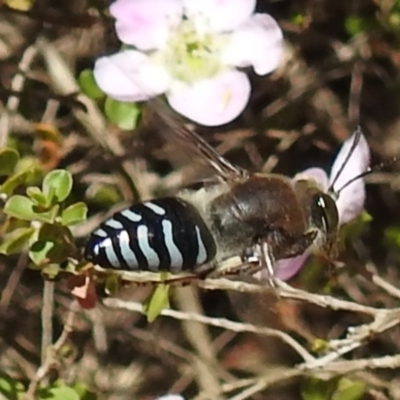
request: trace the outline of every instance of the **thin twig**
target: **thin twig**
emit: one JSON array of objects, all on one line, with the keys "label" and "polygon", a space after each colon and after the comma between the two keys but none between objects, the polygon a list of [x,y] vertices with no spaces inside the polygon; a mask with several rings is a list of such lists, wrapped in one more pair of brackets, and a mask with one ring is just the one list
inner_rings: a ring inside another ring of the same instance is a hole
[{"label": "thin twig", "polygon": [[[209,398],[218,399],[222,399],[221,394],[222,390],[217,372],[218,370],[218,364],[212,344],[211,338],[205,325],[193,319],[183,319],[182,327],[188,340],[194,349],[196,355],[193,359],[193,367],[195,371],[195,378],[202,391],[206,393]],[[195,288],[189,287],[184,287],[175,291],[174,296],[179,307],[185,312],[194,315],[202,315],[203,311]]]},{"label": "thin twig", "polygon": [[398,299],[400,299],[400,289],[394,286],[379,276],[373,273],[372,278],[372,282],[377,286],[384,290],[390,295]]},{"label": "thin twig", "polygon": [[[274,293],[279,297],[294,300],[304,301],[318,306],[324,308],[329,308],[335,310],[342,310],[365,314],[372,316],[377,315],[382,309],[359,304],[355,302],[339,299],[332,296],[311,293],[303,290],[294,288],[282,281],[276,280],[276,287],[272,288],[263,282],[257,283],[249,283],[237,280],[232,280],[225,278],[216,278],[198,279],[194,274],[183,274],[181,275],[171,275],[171,280],[167,282],[173,285],[182,285],[183,282],[208,290],[228,290],[246,293]],[[156,284],[164,282],[157,273],[142,271],[138,272],[118,271],[113,271],[112,274],[116,275],[124,281],[129,281],[135,283],[143,283]],[[237,270],[242,264],[240,257],[234,257],[225,262],[221,267],[221,271]],[[96,267],[100,274],[109,274],[111,273]]]},{"label": "thin twig", "polygon": [[18,73],[15,74],[11,82],[10,89],[14,94],[9,97],[6,104],[6,109],[1,113],[0,122],[0,148],[6,147],[9,134],[12,129],[13,116],[15,115],[20,103],[20,94],[22,91],[25,83],[26,75],[37,54],[37,50],[34,43],[26,48],[18,65]]},{"label": "thin twig", "polygon": [[[196,322],[213,326],[239,333],[253,333],[266,336],[277,337],[294,349],[305,361],[314,361],[315,359],[308,351],[289,335],[282,331],[270,328],[256,326],[252,324],[232,321],[222,318],[214,318],[194,313],[184,312],[168,309],[163,309],[160,315],[172,317],[173,319],[197,321]],[[113,298],[104,299],[103,304],[107,307],[121,309],[138,312],[144,314],[145,312],[142,303],[121,300]]]},{"label": "thin twig", "polygon": [[9,304],[14,294],[22,274],[27,264],[28,256],[26,252],[23,252],[18,258],[17,264],[13,269],[7,282],[5,285],[1,295],[0,303],[0,307],[4,308],[8,307]]},{"label": "thin twig", "polygon": [[53,351],[47,351],[47,355],[44,361],[38,369],[34,377],[31,381],[25,396],[25,400],[34,400],[36,391],[38,387],[41,382],[47,375],[55,362],[59,352],[66,342],[73,327],[74,322],[76,314],[79,309],[79,304],[75,301],[73,301],[70,306],[69,312],[66,319],[62,333],[54,344],[51,349]]},{"label": "thin twig", "polygon": [[42,327],[41,357],[42,365],[46,361],[47,355],[48,350],[52,343],[53,329],[53,325],[52,318],[53,320],[54,302],[54,288],[55,286],[53,281],[44,280],[44,285],[42,301],[42,311],[41,315]]}]

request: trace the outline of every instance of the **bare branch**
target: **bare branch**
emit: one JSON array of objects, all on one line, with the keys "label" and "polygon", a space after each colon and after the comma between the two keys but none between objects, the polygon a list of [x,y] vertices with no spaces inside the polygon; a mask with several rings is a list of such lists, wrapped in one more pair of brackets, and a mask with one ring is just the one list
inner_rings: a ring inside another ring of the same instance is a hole
[{"label": "bare branch", "polygon": [[[164,309],[161,313],[161,315],[171,317],[180,320],[189,320],[225,329],[239,333],[247,332],[266,336],[277,337],[294,349],[304,360],[310,362],[316,360],[308,351],[289,335],[286,333],[272,328],[258,327],[252,324],[232,321],[222,318],[213,318],[193,313],[189,313],[168,309]],[[113,298],[107,298],[109,299],[104,299],[103,304],[107,307],[111,308],[124,309],[137,312],[144,314],[145,312],[143,305],[140,303],[121,300]]]}]

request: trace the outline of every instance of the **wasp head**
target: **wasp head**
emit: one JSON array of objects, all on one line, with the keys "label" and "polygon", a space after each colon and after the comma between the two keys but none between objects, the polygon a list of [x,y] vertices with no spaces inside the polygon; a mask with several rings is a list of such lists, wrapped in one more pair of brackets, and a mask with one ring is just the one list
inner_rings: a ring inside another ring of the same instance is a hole
[{"label": "wasp head", "polygon": [[336,258],[337,254],[338,234],[339,227],[357,217],[363,211],[366,196],[364,180],[362,178],[370,172],[370,152],[368,144],[359,128],[342,146],[333,164],[329,175],[323,170],[319,168],[310,168],[294,176],[294,185],[300,201],[304,208],[308,222],[309,229],[318,232],[312,246],[302,255],[291,259],[280,260],[276,263],[275,270],[276,276],[281,279],[288,279],[298,272],[311,252],[315,252],[331,260]]}]

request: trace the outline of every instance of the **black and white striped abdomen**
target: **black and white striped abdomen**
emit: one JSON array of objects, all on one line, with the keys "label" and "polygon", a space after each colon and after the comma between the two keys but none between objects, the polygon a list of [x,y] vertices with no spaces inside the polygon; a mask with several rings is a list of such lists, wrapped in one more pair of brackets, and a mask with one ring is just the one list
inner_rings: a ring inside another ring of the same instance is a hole
[{"label": "black and white striped abdomen", "polygon": [[212,260],[216,253],[216,246],[211,233],[196,209],[189,203],[179,198],[169,197],[141,203],[136,203],[129,208],[116,213],[109,219],[102,223],[91,235],[85,249],[85,258],[104,268],[131,270],[168,271],[176,273],[186,270],[191,270]]}]

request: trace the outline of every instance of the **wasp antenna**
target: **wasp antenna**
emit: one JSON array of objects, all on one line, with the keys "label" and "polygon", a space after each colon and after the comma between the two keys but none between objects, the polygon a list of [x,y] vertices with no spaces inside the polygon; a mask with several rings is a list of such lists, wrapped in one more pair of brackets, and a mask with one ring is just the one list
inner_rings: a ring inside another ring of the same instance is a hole
[{"label": "wasp antenna", "polygon": [[[339,191],[335,192],[334,190],[334,186],[338,180],[344,169],[358,145],[361,137],[362,135],[362,131],[360,126],[357,126],[357,128],[354,133],[354,139],[350,149],[345,159],[340,167],[329,188],[329,192],[335,193],[338,195],[340,191],[344,188],[342,187]],[[348,182],[344,185],[346,186],[355,180],[354,178]]]},{"label": "wasp antenna", "polygon": [[359,179],[363,178],[368,175],[374,172],[376,172],[376,170],[371,168],[368,168],[367,170],[352,178],[348,181],[339,189],[334,193],[339,197],[340,194],[342,190],[349,186],[350,184]]},{"label": "wasp antenna", "polygon": [[398,161],[398,157],[392,157],[392,158],[388,160],[378,164],[372,167],[370,167],[363,172],[356,176],[352,178],[347,182],[339,189],[335,193],[339,196],[340,192],[347,187],[352,183],[357,180],[363,178],[368,175],[375,172],[379,171],[391,164],[397,161]]}]

